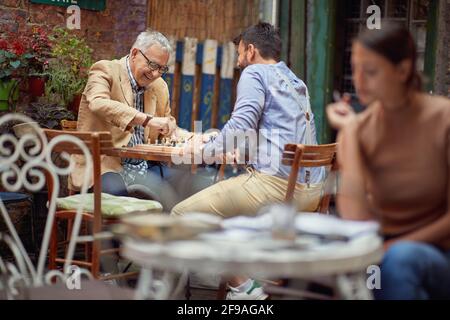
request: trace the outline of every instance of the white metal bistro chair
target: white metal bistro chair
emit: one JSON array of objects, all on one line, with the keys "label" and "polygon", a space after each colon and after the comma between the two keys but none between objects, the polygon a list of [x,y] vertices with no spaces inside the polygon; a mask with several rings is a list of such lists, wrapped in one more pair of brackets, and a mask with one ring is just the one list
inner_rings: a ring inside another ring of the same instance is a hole
[{"label": "white metal bistro chair", "polygon": [[[86,166],[92,170],[92,162],[89,151],[85,145],[78,139],[66,135],[53,140],[49,143],[41,128],[29,118],[21,114],[14,114],[10,113],[0,118],[0,127],[6,128],[17,122],[15,129],[16,135],[4,131],[0,137],[0,179],[3,189],[10,192],[17,192],[24,189],[32,193],[42,190],[46,183],[45,172],[51,175],[54,182],[52,191],[52,197],[48,204],[48,214],[39,254],[36,265],[32,261],[12,221],[2,200],[0,200],[0,215],[7,227],[8,232],[0,234],[0,241],[6,244],[13,254],[13,261],[6,261],[0,254],[0,289],[6,299],[15,299],[21,296],[20,289],[35,288],[53,284],[57,278],[65,283],[72,275],[73,271],[71,264],[76,242],[86,240],[79,237],[82,206],[77,209],[77,216],[73,227],[71,240],[69,244],[66,256],[67,261],[62,271],[52,270],[47,272],[46,265],[49,242],[56,209],[56,200],[60,186],[59,176],[69,174],[73,168],[73,164],[62,168],[57,166],[52,159],[52,151],[57,144],[64,143],[70,143],[81,149],[86,158]],[[90,272],[82,268],[77,268],[78,274],[92,278]],[[88,187],[88,178],[86,175],[81,192],[86,194]]]}]

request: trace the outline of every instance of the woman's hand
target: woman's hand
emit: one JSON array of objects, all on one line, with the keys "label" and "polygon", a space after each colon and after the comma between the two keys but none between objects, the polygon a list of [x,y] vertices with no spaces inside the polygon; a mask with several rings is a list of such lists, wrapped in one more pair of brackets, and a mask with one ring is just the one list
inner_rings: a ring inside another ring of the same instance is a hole
[{"label": "woman's hand", "polygon": [[345,94],[341,101],[328,105],[326,109],[327,117],[329,122],[332,127],[338,130],[342,129],[344,127],[355,117],[355,113],[349,103],[350,101],[350,96]]}]

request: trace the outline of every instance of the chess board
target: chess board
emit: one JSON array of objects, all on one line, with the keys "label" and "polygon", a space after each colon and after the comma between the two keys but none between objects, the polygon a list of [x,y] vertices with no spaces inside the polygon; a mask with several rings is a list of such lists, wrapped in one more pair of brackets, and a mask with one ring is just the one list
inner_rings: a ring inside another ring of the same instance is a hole
[{"label": "chess board", "polygon": [[171,154],[175,153],[178,154],[182,152],[184,148],[185,147],[180,145],[173,147],[175,146],[168,145],[148,144],[140,144],[142,145],[137,145],[133,148],[144,151],[149,152],[165,154]]},{"label": "chess board", "polygon": [[185,147],[186,143],[184,141],[180,142],[180,141],[174,143],[174,141],[158,141],[154,144],[145,144],[137,145],[133,147],[129,147],[125,146],[123,147],[113,148],[104,153],[110,156],[122,158],[129,158],[147,160],[153,161],[172,162],[174,155],[183,155],[185,151]]}]

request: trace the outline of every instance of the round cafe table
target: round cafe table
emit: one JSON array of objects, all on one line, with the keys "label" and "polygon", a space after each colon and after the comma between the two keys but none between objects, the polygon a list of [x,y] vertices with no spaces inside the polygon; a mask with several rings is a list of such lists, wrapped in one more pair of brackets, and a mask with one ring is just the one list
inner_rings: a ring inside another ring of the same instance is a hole
[{"label": "round cafe table", "polygon": [[367,285],[368,273],[368,267],[380,262],[383,254],[382,239],[376,234],[366,234],[346,241],[338,240],[325,240],[305,235],[299,236],[293,241],[285,241],[273,239],[270,233],[261,232],[255,233],[245,238],[234,237],[225,231],[203,234],[192,240],[183,240],[160,243],[132,238],[125,238],[122,253],[125,257],[142,267],[135,298],[146,298],[167,299],[174,288],[176,282],[167,280],[163,283],[153,278],[152,270],[163,270],[169,273],[186,275],[192,272],[208,274],[219,274],[225,277],[235,275],[247,275],[251,277],[269,279],[289,278],[309,280],[326,277],[331,278],[340,298],[347,299],[371,299],[372,295]]}]

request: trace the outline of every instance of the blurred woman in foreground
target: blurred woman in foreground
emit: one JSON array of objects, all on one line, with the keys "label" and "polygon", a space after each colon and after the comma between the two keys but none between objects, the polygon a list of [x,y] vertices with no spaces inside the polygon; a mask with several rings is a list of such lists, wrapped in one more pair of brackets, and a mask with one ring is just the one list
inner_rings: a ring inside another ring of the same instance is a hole
[{"label": "blurred woman in foreground", "polygon": [[380,30],[365,31],[354,41],[352,49],[353,80],[359,100],[368,108],[357,116],[344,101],[327,106],[327,114],[331,125],[341,130],[338,137],[339,146],[338,157],[341,173],[341,183],[338,198],[338,209],[343,219],[364,220],[378,220],[382,227],[386,250],[381,267],[381,290],[374,290],[376,299],[441,299],[450,298],[450,210],[449,205],[450,183],[450,101],[443,97],[434,97],[421,92],[420,77],[416,70],[416,49],[409,31],[402,26],[384,22]]}]

